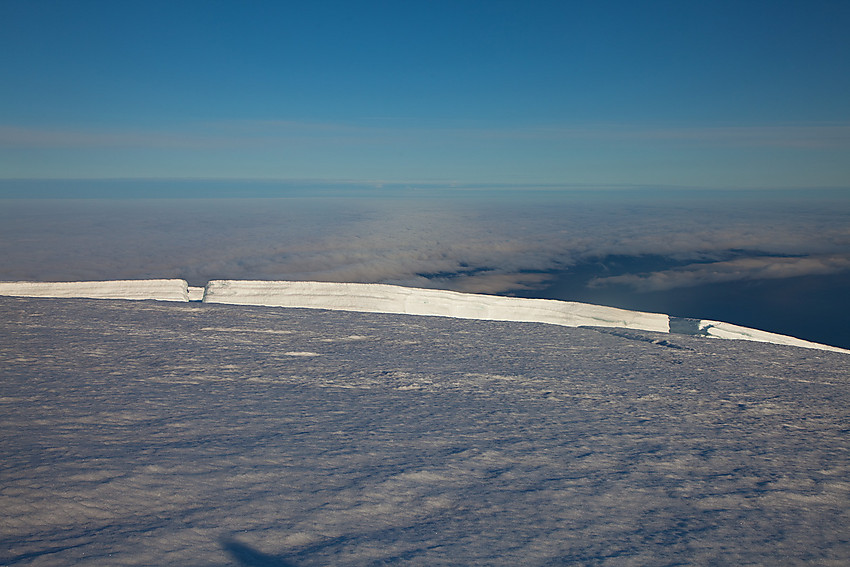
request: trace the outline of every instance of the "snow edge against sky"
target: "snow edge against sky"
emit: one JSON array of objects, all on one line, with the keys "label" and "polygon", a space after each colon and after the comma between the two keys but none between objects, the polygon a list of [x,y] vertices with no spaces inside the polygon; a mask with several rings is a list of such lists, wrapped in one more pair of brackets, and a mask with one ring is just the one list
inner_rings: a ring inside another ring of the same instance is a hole
[{"label": "snow edge against sky", "polygon": [[[196,301],[220,304],[339,310],[501,321],[546,323],[570,327],[591,326],[689,334],[718,338],[756,341],[850,354],[849,350],[714,320],[684,320],[663,314],[642,312],[584,303],[545,299],[533,299],[465,293],[444,290],[415,288],[384,284],[290,281],[212,280],[203,288],[189,286],[184,279],[151,279],[72,282],[0,282],[0,295],[26,297],[76,298],[175,301],[181,302]],[[671,329],[671,320],[677,320],[676,330]],[[687,322],[685,331],[681,321]]]}]

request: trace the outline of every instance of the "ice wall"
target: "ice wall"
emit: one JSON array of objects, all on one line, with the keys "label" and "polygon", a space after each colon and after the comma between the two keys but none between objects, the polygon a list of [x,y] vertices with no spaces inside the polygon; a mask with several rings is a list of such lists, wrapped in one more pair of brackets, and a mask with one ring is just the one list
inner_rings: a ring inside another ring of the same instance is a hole
[{"label": "ice wall", "polygon": [[[67,282],[0,282],[0,296],[178,301],[202,301],[209,303],[321,309],[449,317],[487,320],[546,323],[570,327],[587,326],[622,328],[671,333],[670,317],[665,314],[648,313],[582,303],[553,300],[516,298],[377,284],[320,282],[211,280],[205,288],[189,287],[185,280],[177,279],[132,280]],[[797,338],[712,320],[690,320],[693,328],[676,327],[675,332],[727,339],[747,340],[846,353],[850,351]]]},{"label": "ice wall", "polygon": [[67,298],[117,299],[176,301],[185,302],[189,300],[187,281],[180,279],[150,279],[145,280],[82,281],[74,282],[0,282],[0,295],[11,296]]},{"label": "ice wall", "polygon": [[213,280],[207,284],[204,301],[210,303],[274,306],[453,317],[458,318],[507,321],[541,322],[571,327],[584,326],[619,327],[664,332],[669,330],[668,315],[639,312],[580,303],[540,299],[530,299],[470,294],[441,290],[413,288],[381,284],[318,282]]}]

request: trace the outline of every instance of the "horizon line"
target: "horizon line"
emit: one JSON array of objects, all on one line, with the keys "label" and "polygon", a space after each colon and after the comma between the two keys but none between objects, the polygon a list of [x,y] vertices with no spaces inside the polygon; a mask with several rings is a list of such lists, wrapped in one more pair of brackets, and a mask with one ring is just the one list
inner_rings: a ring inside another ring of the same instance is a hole
[{"label": "horizon line", "polygon": [[[270,177],[142,176],[91,176],[87,177],[0,177],[0,184],[19,183],[47,183],[56,182],[77,183],[81,182],[102,183],[112,182],[117,183],[240,183],[301,185],[310,186],[329,185],[338,187],[366,188],[375,190],[386,189],[404,189],[408,190],[427,189],[456,190],[524,190],[558,191],[580,190],[597,191],[615,190],[630,191],[654,190],[705,191],[733,192],[738,191],[837,191],[850,190],[850,186],[829,184],[813,185],[706,185],[655,183],[592,183],[536,181],[465,181],[430,179],[371,179],[331,178]],[[0,186],[0,198],[4,198],[2,190]]]}]

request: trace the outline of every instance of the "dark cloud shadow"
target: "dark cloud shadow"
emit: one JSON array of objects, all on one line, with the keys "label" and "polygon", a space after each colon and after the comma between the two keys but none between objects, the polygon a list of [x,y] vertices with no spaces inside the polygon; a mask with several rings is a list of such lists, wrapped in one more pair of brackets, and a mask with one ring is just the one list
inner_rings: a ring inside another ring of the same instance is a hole
[{"label": "dark cloud shadow", "polygon": [[279,556],[263,553],[243,543],[237,541],[234,539],[225,537],[221,539],[221,544],[224,550],[242,567],[296,567],[295,564]]}]

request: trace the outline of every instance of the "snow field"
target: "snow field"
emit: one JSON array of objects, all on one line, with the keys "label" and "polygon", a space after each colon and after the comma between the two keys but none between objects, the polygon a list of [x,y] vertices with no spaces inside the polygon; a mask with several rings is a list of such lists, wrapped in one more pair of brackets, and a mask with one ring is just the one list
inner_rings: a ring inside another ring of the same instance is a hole
[{"label": "snow field", "polygon": [[0,511],[0,564],[24,567],[176,565],[195,567],[404,565],[408,567],[471,565],[598,565],[849,565],[847,529],[850,494],[846,428],[850,398],[846,357],[774,345],[647,332],[341,311],[119,301],[0,298],[0,439]]}]

